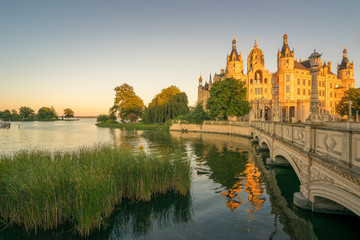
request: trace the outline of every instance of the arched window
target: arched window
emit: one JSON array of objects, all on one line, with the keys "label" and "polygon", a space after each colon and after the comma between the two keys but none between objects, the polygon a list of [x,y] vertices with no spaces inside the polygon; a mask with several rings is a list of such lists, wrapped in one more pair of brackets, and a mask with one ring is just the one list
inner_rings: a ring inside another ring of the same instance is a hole
[{"label": "arched window", "polygon": [[267,78],[265,78],[264,81],[265,84],[267,84]]},{"label": "arched window", "polygon": [[253,79],[250,79],[250,84],[254,83],[253,82]]}]

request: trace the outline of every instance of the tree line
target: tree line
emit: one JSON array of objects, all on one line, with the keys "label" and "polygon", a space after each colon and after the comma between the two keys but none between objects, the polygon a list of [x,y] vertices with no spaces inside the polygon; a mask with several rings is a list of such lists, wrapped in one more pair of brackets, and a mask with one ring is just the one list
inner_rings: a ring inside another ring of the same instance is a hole
[{"label": "tree line", "polygon": [[[18,112],[16,109],[0,111],[0,119],[4,121],[47,121],[58,120],[59,118],[57,113],[53,106],[49,107],[41,107],[36,114],[32,108],[25,106],[21,106],[23,107],[20,107]],[[64,117],[69,119],[74,117],[74,111],[69,108],[65,108],[67,109],[64,109]]]},{"label": "tree line", "polygon": [[167,88],[162,89],[160,93],[155,96],[149,104],[145,106],[142,99],[135,94],[133,87],[125,83],[120,86],[115,87],[115,92],[114,105],[110,108],[109,115],[100,114],[97,120],[101,122],[114,122],[117,116],[124,121],[129,121],[133,122],[141,118],[144,123],[163,123],[175,119],[189,122],[190,123],[202,124],[204,120],[211,119],[227,119],[228,116],[243,116],[249,113],[250,109],[250,105],[246,98],[246,89],[243,83],[240,83],[234,79],[225,79],[224,81],[220,81],[213,84],[210,90],[210,97],[206,106],[199,103],[192,107],[188,107],[188,98],[185,92],[181,92],[179,88],[173,85]]}]

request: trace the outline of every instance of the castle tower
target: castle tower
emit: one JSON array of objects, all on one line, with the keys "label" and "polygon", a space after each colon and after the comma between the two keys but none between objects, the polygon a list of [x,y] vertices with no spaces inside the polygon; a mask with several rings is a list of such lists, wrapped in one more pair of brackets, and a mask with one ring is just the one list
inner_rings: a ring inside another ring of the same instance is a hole
[{"label": "castle tower", "polygon": [[350,88],[354,88],[355,81],[353,71],[353,63],[354,62],[350,63],[347,57],[347,50],[345,46],[343,52],[343,57],[342,61],[340,65],[338,63],[337,68],[337,72],[338,78],[342,80],[342,85],[346,90]]},{"label": "castle tower", "polygon": [[243,61],[240,52],[240,56],[237,52],[236,45],[236,43],[235,36],[232,42],[232,50],[230,54],[231,55],[227,55],[226,71],[225,72],[226,78],[232,78],[239,79],[237,80],[243,79]]},{"label": "castle tower", "polygon": [[262,99],[263,97],[267,100],[271,100],[271,82],[272,74],[267,70],[265,68],[264,54],[257,44],[257,40],[255,38],[254,48],[250,52],[248,56],[247,64],[248,90],[248,96],[250,101],[257,99]]},{"label": "castle tower", "polygon": [[279,49],[277,54],[278,58],[278,70],[283,69],[293,69],[294,67],[294,50],[291,51],[288,44],[288,36],[285,30],[285,33],[283,37],[283,45],[281,51]]}]

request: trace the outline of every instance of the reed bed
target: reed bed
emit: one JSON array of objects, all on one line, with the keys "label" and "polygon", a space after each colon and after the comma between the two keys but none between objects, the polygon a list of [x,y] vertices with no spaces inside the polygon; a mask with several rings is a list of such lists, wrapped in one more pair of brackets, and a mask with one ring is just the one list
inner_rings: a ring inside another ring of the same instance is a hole
[{"label": "reed bed", "polygon": [[20,151],[11,156],[0,156],[0,216],[4,222],[23,226],[27,230],[50,230],[66,222],[74,226],[82,236],[88,236],[91,230],[100,229],[104,222],[112,213],[117,205],[124,199],[139,201],[149,201],[153,195],[172,192],[184,195],[188,193],[191,181],[190,164],[188,159],[184,159],[180,154],[160,156],[146,154],[142,152],[135,152],[106,144],[89,147],[84,147],[80,149],[68,152],[53,152],[42,150]]}]

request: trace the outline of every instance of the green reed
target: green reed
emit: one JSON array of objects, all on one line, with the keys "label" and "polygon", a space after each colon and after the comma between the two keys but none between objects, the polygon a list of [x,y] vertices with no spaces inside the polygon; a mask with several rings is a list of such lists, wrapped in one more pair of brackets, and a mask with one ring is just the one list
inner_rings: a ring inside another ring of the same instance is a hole
[{"label": "green reed", "polygon": [[47,230],[56,228],[60,224],[67,222],[73,225],[82,236],[86,236],[94,229],[100,229],[104,222],[112,213],[117,205],[124,199],[139,201],[150,201],[153,195],[175,192],[186,196],[190,186],[191,178],[189,160],[183,158],[181,154],[156,156],[115,147],[108,144],[82,148],[69,152],[52,152],[44,150],[20,151],[11,156],[0,156],[0,216],[4,222],[23,226],[27,230]]}]

